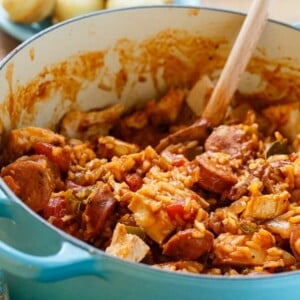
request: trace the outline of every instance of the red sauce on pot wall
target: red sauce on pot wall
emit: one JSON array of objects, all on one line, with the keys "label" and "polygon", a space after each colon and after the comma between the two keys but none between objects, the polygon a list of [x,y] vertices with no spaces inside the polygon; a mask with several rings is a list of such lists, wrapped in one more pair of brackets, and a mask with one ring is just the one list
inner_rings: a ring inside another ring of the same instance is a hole
[{"label": "red sauce on pot wall", "polygon": [[[61,100],[60,106],[64,107],[66,101],[68,107],[76,107],[78,93],[82,90],[87,82],[97,81],[99,89],[103,89],[107,91],[116,91],[116,100],[121,97],[128,84],[135,85],[128,82],[132,73],[137,74],[136,78],[142,82],[150,77],[159,93],[169,85],[190,86],[202,74],[209,73],[214,69],[222,67],[225,59],[215,51],[222,45],[227,45],[224,40],[213,41],[208,39],[204,39],[196,35],[191,35],[187,32],[176,30],[166,30],[154,37],[141,42],[125,39],[118,40],[112,48],[94,52],[80,53],[62,62],[52,65],[46,66],[42,72],[24,86],[18,86],[13,75],[13,64],[7,71],[7,80],[11,90],[6,100],[1,107],[2,113],[9,113],[10,117],[11,127],[15,127],[22,123],[30,124],[34,122],[37,104],[48,102],[55,93],[59,92]],[[112,71],[110,66],[104,61],[109,57],[114,57],[109,59],[117,59],[118,68]],[[46,124],[53,128],[55,124]],[[165,81],[163,86],[158,82]],[[200,68],[191,68],[196,65]],[[53,120],[57,120],[54,115]]]}]

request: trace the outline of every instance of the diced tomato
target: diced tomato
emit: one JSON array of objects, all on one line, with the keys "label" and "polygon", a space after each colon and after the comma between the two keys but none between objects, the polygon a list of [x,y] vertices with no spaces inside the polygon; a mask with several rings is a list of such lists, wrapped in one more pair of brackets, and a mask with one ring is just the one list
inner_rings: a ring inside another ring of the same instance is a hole
[{"label": "diced tomato", "polygon": [[197,209],[192,207],[188,210],[185,207],[185,202],[184,200],[180,200],[171,204],[166,207],[166,210],[170,219],[175,220],[192,221],[194,220],[197,214]]},{"label": "diced tomato", "polygon": [[175,155],[172,161],[172,165],[176,167],[180,167],[184,165],[186,163],[186,159],[181,155]]},{"label": "diced tomato", "polygon": [[58,217],[60,218],[67,214],[67,203],[64,197],[54,197],[54,198],[50,198],[48,203],[46,207],[44,208],[43,212],[43,216],[47,219],[54,216],[54,217]]},{"label": "diced tomato", "polygon": [[64,228],[65,223],[63,222],[62,217],[66,215],[68,213],[67,208],[67,204],[66,200],[62,197],[53,197],[55,198],[50,198],[50,199],[46,207],[44,208],[43,213],[43,217],[49,221],[52,224],[57,227],[61,229],[65,229]]},{"label": "diced tomato", "polygon": [[135,191],[136,191],[142,187],[143,181],[141,176],[136,173],[132,173],[134,174],[128,174],[125,176],[125,180],[126,182],[129,186],[130,190]]},{"label": "diced tomato", "polygon": [[183,201],[173,203],[169,205],[168,205],[166,209],[168,214],[171,219],[176,219],[176,216],[182,217],[184,214],[184,203]]},{"label": "diced tomato", "polygon": [[49,161],[50,160],[57,165],[62,172],[67,172],[70,164],[70,153],[63,148],[47,143],[37,143],[33,145],[33,149],[35,150],[36,154],[42,154],[48,157]]}]

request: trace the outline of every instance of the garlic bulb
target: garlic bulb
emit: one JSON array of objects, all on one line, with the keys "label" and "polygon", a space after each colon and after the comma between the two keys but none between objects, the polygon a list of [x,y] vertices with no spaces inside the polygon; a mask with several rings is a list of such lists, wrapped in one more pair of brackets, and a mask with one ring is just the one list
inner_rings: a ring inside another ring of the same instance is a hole
[{"label": "garlic bulb", "polygon": [[163,4],[167,4],[172,2],[173,1],[165,0],[108,0],[107,3],[106,8],[113,8],[130,6],[141,5],[146,5]]},{"label": "garlic bulb", "polygon": [[66,20],[79,15],[99,10],[105,8],[105,1],[103,0],[56,0],[56,3],[53,15],[53,22],[55,23]]},{"label": "garlic bulb", "polygon": [[41,21],[47,17],[52,13],[56,0],[2,0],[3,9],[4,8],[8,14],[10,19],[15,22],[21,23],[28,24]]}]

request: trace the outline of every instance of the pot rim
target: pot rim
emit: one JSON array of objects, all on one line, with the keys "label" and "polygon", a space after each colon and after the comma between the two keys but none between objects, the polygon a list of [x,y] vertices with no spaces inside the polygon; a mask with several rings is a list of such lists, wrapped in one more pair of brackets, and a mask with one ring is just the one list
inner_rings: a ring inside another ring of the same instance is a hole
[{"label": "pot rim", "polygon": [[[245,12],[223,8],[218,8],[218,7],[198,5],[199,6],[189,5],[169,4],[171,5],[146,5],[127,7],[116,8],[107,10],[101,10],[89,13],[82,15],[60,22],[42,30],[31,37],[25,41],[24,41],[13,50],[0,61],[0,72],[14,56],[23,49],[29,46],[31,43],[45,35],[46,35],[50,32],[54,31],[58,28],[66,26],[77,21],[100,15],[109,14],[121,11],[145,10],[156,9],[180,9],[184,10],[189,9],[189,10],[194,9],[222,12],[225,13],[244,16],[247,14]],[[274,23],[295,30],[300,31],[300,28],[297,28],[297,22],[295,27],[293,24],[286,23],[282,21],[272,19],[268,18],[268,23]]]}]

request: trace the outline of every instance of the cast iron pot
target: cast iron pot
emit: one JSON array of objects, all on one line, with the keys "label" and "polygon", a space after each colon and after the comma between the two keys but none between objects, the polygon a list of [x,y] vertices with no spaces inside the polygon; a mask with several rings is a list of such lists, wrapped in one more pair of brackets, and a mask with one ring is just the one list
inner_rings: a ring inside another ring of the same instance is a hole
[{"label": "cast iron pot", "polygon": [[[103,107],[121,101],[128,107],[145,101],[163,93],[171,85],[190,87],[201,74],[209,74],[213,77],[217,77],[224,64],[225,59],[244,19],[243,14],[204,8],[176,6],[161,7],[153,6],[98,12],[80,17],[47,29],[21,45],[0,63],[0,123],[2,144],[5,143],[5,132],[12,128],[35,125],[53,128],[66,111],[76,108],[84,110]],[[78,240],[53,227],[25,206],[1,180],[0,209],[0,265],[6,275],[11,299],[33,300],[38,299],[90,299],[206,299],[230,299],[259,300],[300,299],[300,271],[264,276],[239,277],[196,275],[163,271],[156,268],[124,261],[107,255],[101,251]],[[256,101],[299,100],[300,90],[300,32],[291,26],[269,21],[259,43],[257,50],[239,87],[240,92],[251,94]]]}]

